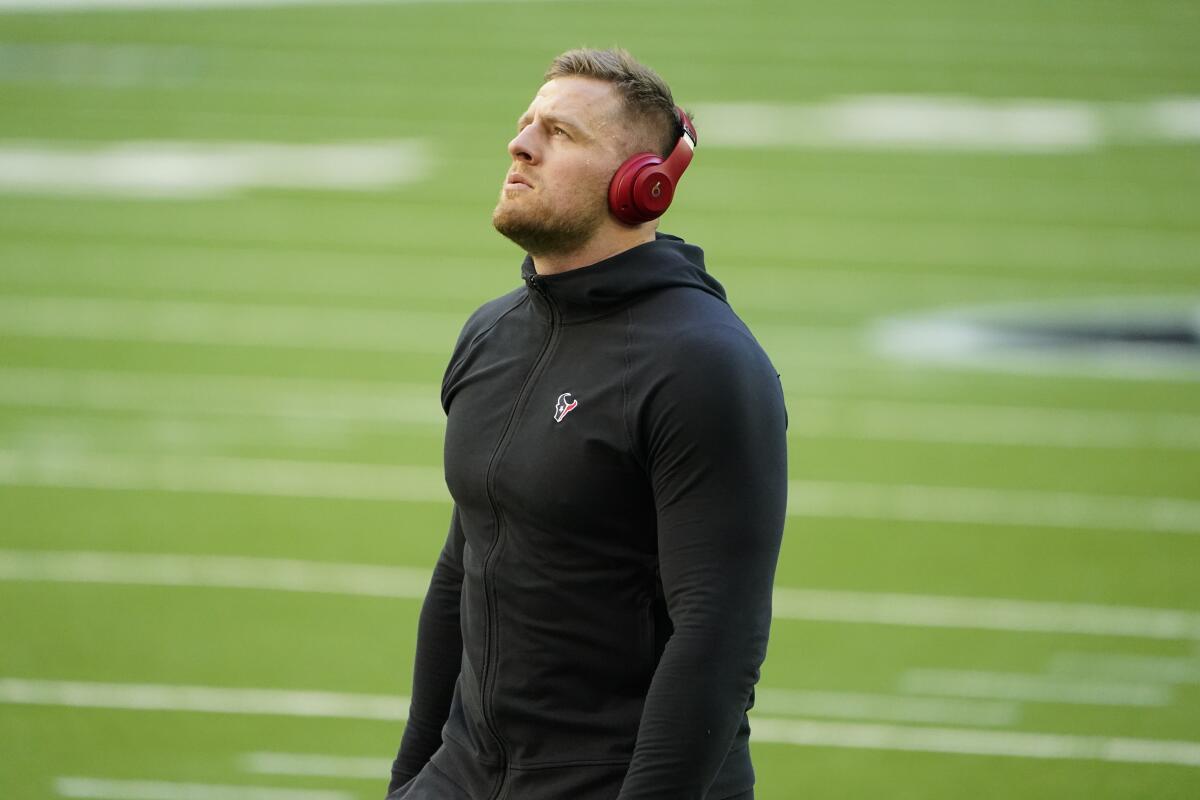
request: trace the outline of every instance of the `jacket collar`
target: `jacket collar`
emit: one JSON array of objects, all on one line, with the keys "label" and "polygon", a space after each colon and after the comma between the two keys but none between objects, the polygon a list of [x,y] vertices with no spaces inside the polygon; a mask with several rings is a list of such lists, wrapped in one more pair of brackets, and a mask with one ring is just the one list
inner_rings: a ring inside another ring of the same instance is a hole
[{"label": "jacket collar", "polygon": [[706,272],[702,248],[686,243],[681,238],[659,233],[654,241],[642,244],[590,265],[552,275],[537,275],[530,257],[526,256],[522,266],[522,274],[530,293],[546,299],[564,323],[578,322],[596,318],[616,311],[641,295],[671,287],[690,287],[706,292],[725,301],[727,296],[720,283]]}]

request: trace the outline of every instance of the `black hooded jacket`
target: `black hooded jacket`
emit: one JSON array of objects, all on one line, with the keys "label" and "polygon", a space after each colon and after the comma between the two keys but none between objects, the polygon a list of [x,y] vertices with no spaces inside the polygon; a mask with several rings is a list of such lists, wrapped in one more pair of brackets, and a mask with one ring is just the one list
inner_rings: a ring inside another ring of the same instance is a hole
[{"label": "black hooded jacket", "polygon": [[591,266],[553,275],[536,275],[528,257],[522,267],[526,286],[484,305],[466,322],[445,375],[441,400],[446,411],[445,472],[454,507],[448,536],[421,612],[410,716],[393,769],[390,797],[418,800],[716,800],[742,795],[753,787],[747,715],[768,641],[772,585],[784,520],[786,488],[786,416],[778,375],[749,331],[726,303],[724,289],[704,269],[701,249],[663,235]]}]

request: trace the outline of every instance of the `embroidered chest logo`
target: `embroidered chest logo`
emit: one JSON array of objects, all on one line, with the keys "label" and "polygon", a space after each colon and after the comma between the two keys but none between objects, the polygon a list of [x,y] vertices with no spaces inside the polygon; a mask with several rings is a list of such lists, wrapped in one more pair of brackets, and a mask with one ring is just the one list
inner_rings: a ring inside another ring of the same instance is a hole
[{"label": "embroidered chest logo", "polygon": [[557,399],[555,406],[554,418],[556,422],[560,422],[564,419],[566,415],[578,406],[578,401],[573,398],[570,392],[559,395]]}]

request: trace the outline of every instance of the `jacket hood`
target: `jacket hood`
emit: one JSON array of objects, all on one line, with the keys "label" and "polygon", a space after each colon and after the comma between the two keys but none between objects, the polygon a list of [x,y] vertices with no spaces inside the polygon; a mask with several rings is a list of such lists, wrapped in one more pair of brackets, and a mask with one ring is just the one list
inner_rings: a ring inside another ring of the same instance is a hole
[{"label": "jacket hood", "polygon": [[522,275],[530,291],[542,294],[555,305],[564,322],[577,322],[611,313],[641,295],[668,288],[683,287],[698,289],[726,301],[726,294],[721,284],[706,272],[702,249],[674,236],[658,233],[655,240],[634,247],[591,265],[552,275],[537,275],[531,257],[527,256],[522,265]]}]

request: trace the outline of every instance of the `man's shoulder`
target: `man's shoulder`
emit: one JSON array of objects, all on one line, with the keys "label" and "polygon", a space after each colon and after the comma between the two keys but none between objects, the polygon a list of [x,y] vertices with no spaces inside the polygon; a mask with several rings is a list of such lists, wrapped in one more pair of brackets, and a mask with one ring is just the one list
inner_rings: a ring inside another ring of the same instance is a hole
[{"label": "man's shoulder", "polygon": [[723,297],[692,287],[672,287],[649,296],[635,312],[634,324],[638,331],[657,346],[676,353],[740,348],[749,344],[758,347],[757,341],[746,324]]},{"label": "man's shoulder", "polygon": [[510,292],[488,301],[479,306],[467,319],[463,326],[456,349],[460,349],[491,328],[508,313],[526,300],[528,292],[522,287],[518,287]]},{"label": "man's shoulder", "polygon": [[639,356],[634,362],[635,367],[665,376],[695,376],[713,383],[729,380],[755,380],[776,381],[778,374],[765,350],[750,328],[724,298],[708,292],[687,287],[679,287],[660,292],[646,302],[636,315],[632,339]]}]

